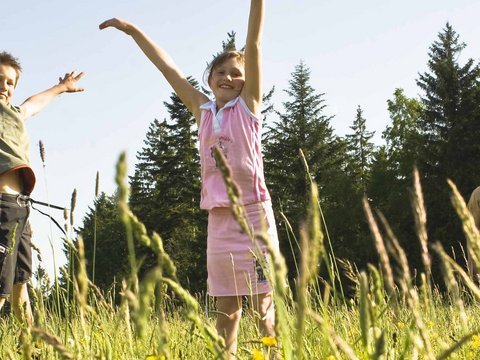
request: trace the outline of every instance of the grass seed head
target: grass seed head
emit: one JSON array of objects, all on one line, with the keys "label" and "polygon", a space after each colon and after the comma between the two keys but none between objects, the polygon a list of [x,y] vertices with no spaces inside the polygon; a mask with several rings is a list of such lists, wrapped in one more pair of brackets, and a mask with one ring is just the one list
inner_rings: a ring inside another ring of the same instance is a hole
[{"label": "grass seed head", "polygon": [[43,140],[39,140],[39,149],[41,160],[44,167],[45,165],[45,150],[44,145],[42,141]]}]

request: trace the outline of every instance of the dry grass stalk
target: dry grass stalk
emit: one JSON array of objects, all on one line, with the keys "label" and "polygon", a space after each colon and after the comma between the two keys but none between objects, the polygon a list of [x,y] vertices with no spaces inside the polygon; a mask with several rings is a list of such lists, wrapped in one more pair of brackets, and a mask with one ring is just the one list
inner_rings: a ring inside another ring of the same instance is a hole
[{"label": "dry grass stalk", "polygon": [[100,304],[105,309],[111,309],[113,305],[106,302],[106,300],[108,297],[108,295],[104,294],[100,288],[89,279],[87,279],[89,288],[93,291],[95,300],[97,305]]},{"label": "dry grass stalk", "polygon": [[309,282],[311,283],[316,279],[319,269],[321,256],[325,251],[323,240],[324,240],[324,236],[321,227],[319,206],[317,206],[318,202],[318,189],[316,183],[311,183],[310,200],[310,205],[308,215],[307,227],[309,238],[309,255],[307,260],[309,275]]},{"label": "dry grass stalk", "polygon": [[418,348],[424,355],[424,359],[432,360],[436,360],[436,356],[433,350],[433,348],[429,337],[429,333],[427,328],[420,313],[421,311],[420,300],[419,302],[418,294],[414,288],[410,288],[408,292],[407,301],[408,305],[411,310],[416,328],[422,344],[417,344],[417,342],[413,342],[414,347],[418,347]]},{"label": "dry grass stalk", "polygon": [[73,228],[74,222],[74,212],[76,205],[77,194],[77,190],[75,188],[72,193],[71,199],[70,214],[70,224]]},{"label": "dry grass stalk", "polygon": [[123,313],[123,321],[126,328],[127,337],[129,349],[133,349],[133,340],[131,322],[131,315],[130,311],[129,302],[130,301],[137,303],[136,297],[134,295],[128,288],[128,286],[125,280],[122,280],[121,284],[122,288],[121,294],[122,296],[122,301],[120,309],[120,312]]},{"label": "dry grass stalk", "polygon": [[436,357],[428,334],[428,330],[423,320],[423,317],[421,313],[421,307],[418,294],[415,288],[410,284],[411,278],[408,261],[407,257],[403,249],[400,245],[384,216],[378,211],[378,215],[385,229],[388,240],[387,245],[389,252],[396,260],[402,271],[400,282],[403,294],[406,298],[407,304],[411,312],[418,334],[421,343],[413,342],[414,347],[418,347],[426,359],[434,360]]},{"label": "dry grass stalk", "polygon": [[[126,154],[122,153],[117,164],[117,171],[116,180],[119,187],[119,210],[121,219],[126,228],[132,274],[134,285],[131,290],[126,287],[123,290],[123,295],[133,309],[137,324],[142,329],[143,321],[147,321],[146,316],[146,310],[150,301],[148,294],[153,293],[153,289],[163,283],[167,284],[175,293],[187,306],[187,318],[193,322],[200,331],[207,344],[207,347],[218,359],[223,357],[225,345],[222,337],[217,334],[216,330],[206,322],[202,321],[200,307],[196,299],[187,292],[178,282],[176,275],[176,269],[169,255],[164,251],[163,244],[160,236],[155,233],[149,238],[145,227],[131,211],[128,205],[128,187],[125,181],[126,175]],[[138,285],[137,268],[133,240],[135,236],[141,243],[153,249],[158,257],[158,267],[152,271],[142,284],[142,292],[138,292]],[[168,354],[166,338],[160,340],[160,349],[161,355]],[[129,320],[130,317],[128,309],[125,313]]]},{"label": "dry grass stalk", "polygon": [[[148,272],[140,284],[139,301],[139,305],[138,309],[135,313],[135,322],[138,335],[142,338],[146,336],[146,331],[149,326],[150,316],[154,304],[152,303],[155,296],[155,291],[157,287],[163,285],[163,276],[161,267],[159,265]],[[157,356],[165,356],[167,359],[170,358],[170,354],[168,346],[168,330],[164,315],[163,308],[159,306],[158,311],[158,317],[160,326],[160,330],[156,338],[159,343],[157,349]],[[163,290],[159,293],[163,294]]]},{"label": "dry grass stalk", "polygon": [[118,186],[118,196],[119,194],[118,206],[120,218],[125,228],[127,241],[128,255],[130,267],[130,281],[132,290],[136,295],[138,292],[138,279],[137,270],[138,270],[136,258],[132,227],[129,214],[130,214],[130,210],[128,206],[128,198],[129,190],[127,182],[126,184],[127,170],[126,152],[123,152],[120,156],[116,168],[116,182]]},{"label": "dry grass stalk", "polygon": [[307,234],[307,230],[304,225],[300,230],[301,248],[301,255],[300,270],[297,285],[297,305],[296,328],[296,354],[299,360],[303,359],[304,353],[304,341],[303,337],[305,329],[305,320],[306,322],[305,314],[308,307],[308,284],[310,276],[309,259],[311,249],[310,248],[309,239]]},{"label": "dry grass stalk", "polygon": [[67,235],[69,231],[68,218],[68,212],[67,208],[64,208],[63,215],[65,221],[64,226],[65,233],[67,233]]},{"label": "dry grass stalk", "polygon": [[77,300],[79,307],[80,318],[81,326],[84,332],[84,336],[86,336],[86,332],[85,315],[86,312],[92,312],[92,310],[88,304],[88,296],[89,288],[88,284],[89,282],[86,270],[85,257],[84,245],[82,237],[79,237],[77,241],[78,247],[78,252],[79,264],[75,283]]},{"label": "dry grass stalk", "polygon": [[45,167],[45,150],[44,145],[42,141],[43,140],[39,140],[39,150],[40,156],[42,163],[43,167]]},{"label": "dry grass stalk", "polygon": [[192,296],[182,287],[176,282],[168,278],[163,278],[164,281],[186,305],[187,311],[186,315],[189,320],[193,322],[202,335],[207,344],[207,347],[214,356],[219,359],[223,359],[225,354],[225,346],[224,339],[218,335],[217,331],[211,326],[207,322],[203,321],[200,315],[201,311],[200,307],[196,299]]},{"label": "dry grass stalk", "polygon": [[31,332],[33,336],[41,339],[54,348],[59,354],[63,359],[75,359],[75,356],[71,353],[68,350],[59,338],[56,336],[48,333],[44,330],[36,327],[32,327]]},{"label": "dry grass stalk", "polygon": [[371,326],[371,310],[370,312],[371,303],[369,297],[368,280],[367,275],[361,271],[359,281],[360,285],[359,306],[360,314],[359,321],[360,319],[361,337],[362,343],[365,349],[367,349],[369,340],[368,334]]},{"label": "dry grass stalk", "polygon": [[14,354],[12,350],[7,350],[6,354],[3,355],[5,355],[7,360],[16,360],[17,358]]},{"label": "dry grass stalk", "polygon": [[449,359],[454,352],[459,349],[469,341],[471,340],[474,335],[478,335],[480,329],[476,329],[476,330],[469,333],[465,335],[459,340],[454,343],[454,344],[437,356],[437,360],[444,360]]},{"label": "dry grass stalk", "polygon": [[422,256],[422,260],[425,270],[428,283],[431,276],[431,260],[428,249],[427,220],[423,196],[418,169],[416,167],[413,174],[414,182],[414,191],[412,195],[412,205],[414,216],[417,232],[418,237],[421,245]]},{"label": "dry grass stalk", "polygon": [[469,249],[469,253],[477,267],[480,268],[480,234],[479,230],[476,226],[473,217],[468,208],[463,198],[455,185],[451,180],[447,180],[448,183],[452,190],[452,194],[451,199],[453,205],[459,217],[462,222],[463,230],[467,239]]},{"label": "dry grass stalk", "polygon": [[447,287],[448,291],[454,302],[457,302],[460,298],[460,292],[458,283],[456,279],[450,262],[445,258],[446,254],[443,249],[440,243],[434,244],[434,248],[441,256],[443,260],[440,264],[442,270],[445,283]]},{"label": "dry grass stalk", "polygon": [[382,305],[383,309],[382,313],[387,311],[390,305],[386,301],[384,284],[383,281],[382,276],[379,270],[375,266],[368,264],[367,266],[368,268],[372,286],[374,288],[370,291],[373,297],[373,305],[374,303],[376,308]]},{"label": "dry grass stalk", "polygon": [[[288,219],[285,214],[281,211],[279,213],[284,223],[287,230],[288,242],[289,243],[292,254],[296,254],[293,247],[293,243],[297,244],[297,248],[300,252],[300,246],[289,220]],[[299,266],[297,260],[297,259],[294,255],[293,258],[296,270],[299,271]],[[289,238],[293,236],[293,241]]]},{"label": "dry grass stalk", "polygon": [[[140,284],[140,288],[138,294],[138,298],[131,292],[127,292],[130,305],[133,311],[133,316],[138,334],[142,339],[146,334],[146,330],[148,327],[149,316],[152,309],[152,298],[154,298],[155,289],[163,285],[164,274],[170,277],[173,281],[178,282],[175,265],[163,248],[163,243],[160,236],[156,233],[149,237],[145,227],[127,206],[124,211],[134,237],[139,240],[142,244],[151,248],[157,256],[158,266],[149,272]],[[169,357],[168,340],[168,332],[164,318],[163,308],[159,307],[160,333],[158,340],[157,354]],[[160,296],[163,296],[163,291],[160,291]]]},{"label": "dry grass stalk", "polygon": [[337,261],[339,262],[340,266],[343,271],[342,273],[346,276],[346,278],[350,280],[354,285],[358,286],[359,284],[359,273],[358,269],[354,263],[346,259],[338,259]]},{"label": "dry grass stalk", "polygon": [[320,228],[320,216],[317,204],[318,202],[318,192],[315,184],[311,184],[311,191],[310,204],[307,221],[306,225],[301,227],[300,231],[301,247],[301,257],[300,270],[297,288],[297,307],[298,311],[297,315],[296,334],[296,354],[299,360],[303,358],[304,339],[303,339],[305,328],[305,315],[309,305],[309,294],[308,285],[313,283],[316,280],[320,263],[321,254],[323,250],[323,234]]},{"label": "dry grass stalk", "polygon": [[252,242],[254,241],[254,233],[253,229],[248,220],[245,210],[243,206],[240,202],[241,197],[241,193],[240,189],[233,180],[231,170],[225,157],[222,151],[215,145],[213,153],[215,160],[218,165],[221,172],[226,185],[228,197],[229,197],[231,209],[241,228],[244,233],[248,235]]},{"label": "dry grass stalk", "polygon": [[331,349],[335,352],[335,358],[341,359],[345,358],[337,351],[339,350],[346,355],[349,360],[360,360],[355,354],[355,352],[348,343],[344,341],[326,321],[318,314],[312,311],[310,311],[308,315],[311,318],[325,329],[325,334],[327,339],[330,344]]},{"label": "dry grass stalk", "polygon": [[441,245],[442,244],[433,244],[432,246],[433,248],[441,258],[443,263],[447,263],[453,268],[454,268],[457,273],[462,279],[464,283],[469,289],[477,301],[480,301],[480,290],[468,274],[464,271],[462,267],[449,256],[446,253]]},{"label": "dry grass stalk", "polygon": [[[312,224],[311,225],[315,226],[310,228],[311,232],[320,231],[322,237],[321,239],[324,258],[329,271],[329,275],[333,286],[335,297],[336,295],[336,284],[338,283],[341,293],[341,297],[344,298],[345,296],[342,283],[340,279],[340,272],[336,257],[335,257],[331,239],[330,238],[327,225],[321,209],[317,185],[313,180],[310,172],[308,162],[301,148],[299,152],[306,174],[308,178],[311,190],[311,194],[315,197],[315,204],[311,203],[310,210],[316,212],[318,217],[318,225]],[[324,235],[326,237],[330,254],[327,255],[323,242]],[[321,221],[324,227],[322,232],[320,230],[320,225]]]},{"label": "dry grass stalk", "polygon": [[395,287],[393,273],[387,251],[381,234],[375,219],[373,215],[369,203],[365,197],[363,200],[363,205],[364,209],[371,232],[373,236],[375,245],[380,258],[380,261],[385,278],[385,283],[387,292],[390,297],[393,297],[395,294]]},{"label": "dry grass stalk", "polygon": [[276,316],[275,329],[277,336],[280,340],[283,357],[287,360],[294,359],[294,352],[292,342],[293,335],[291,334],[290,330],[288,302],[289,295],[288,291],[289,289],[286,282],[287,276],[287,268],[284,257],[279,252],[277,248],[273,246],[271,239],[263,233],[256,234],[257,241],[262,241],[266,244],[268,253],[270,257],[270,261],[266,264],[265,273],[273,288],[273,293],[275,305],[275,312]]},{"label": "dry grass stalk", "polygon": [[386,243],[386,247],[392,257],[395,259],[401,270],[400,283],[401,288],[404,295],[408,295],[409,287],[410,289],[411,276],[407,257],[404,251],[393,232],[386,219],[382,213],[378,212],[377,214],[385,230],[386,235],[388,240]]},{"label": "dry grass stalk", "polygon": [[95,199],[97,199],[99,194],[99,184],[100,180],[99,175],[99,171],[96,172],[95,190]]},{"label": "dry grass stalk", "polygon": [[232,178],[231,171],[221,150],[216,147],[214,149],[214,157],[223,176],[226,186],[232,212],[234,217],[239,224],[243,232],[247,234],[251,239],[256,251],[258,251],[258,241],[262,241],[266,246],[271,261],[261,263],[267,277],[272,285],[276,312],[276,321],[275,328],[277,337],[281,338],[282,349],[284,358],[290,360],[293,356],[293,349],[288,320],[288,311],[286,302],[287,296],[287,288],[286,284],[287,274],[287,269],[284,258],[279,252],[277,248],[273,246],[271,239],[263,233],[254,233],[253,229],[247,218],[244,208],[240,201],[240,190],[234,182]]}]

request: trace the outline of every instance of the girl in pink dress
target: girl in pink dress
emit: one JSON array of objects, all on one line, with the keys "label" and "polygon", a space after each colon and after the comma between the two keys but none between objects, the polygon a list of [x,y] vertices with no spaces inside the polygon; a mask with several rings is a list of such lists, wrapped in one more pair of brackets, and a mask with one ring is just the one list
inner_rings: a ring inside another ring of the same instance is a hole
[{"label": "girl in pink dress", "polygon": [[274,313],[272,289],[263,272],[259,256],[266,256],[266,247],[264,243],[253,244],[251,239],[241,231],[230,210],[230,205],[224,181],[213,156],[213,150],[216,146],[222,151],[231,169],[233,179],[241,191],[240,202],[244,205],[248,219],[254,231],[261,232],[266,230],[277,250],[278,242],[270,197],[265,184],[261,151],[261,113],[262,100],[261,43],[264,14],[264,0],[251,0],[246,43],[244,53],[233,51],[223,53],[213,60],[208,70],[208,84],[215,98],[212,102],[207,96],[192,86],[167,53],[153,42],[147,35],[136,26],[126,21],[114,18],[101,23],[100,29],[113,27],[131,36],[145,54],[162,73],[182,101],[195,117],[199,130],[202,185],[201,208],[209,211],[207,248],[208,290],[209,294],[216,297],[216,305],[219,314],[217,318],[217,330],[225,339],[229,358],[234,358],[237,350],[237,334],[242,311],[242,296],[249,296],[256,311],[259,315],[259,328],[265,336],[274,336]]}]

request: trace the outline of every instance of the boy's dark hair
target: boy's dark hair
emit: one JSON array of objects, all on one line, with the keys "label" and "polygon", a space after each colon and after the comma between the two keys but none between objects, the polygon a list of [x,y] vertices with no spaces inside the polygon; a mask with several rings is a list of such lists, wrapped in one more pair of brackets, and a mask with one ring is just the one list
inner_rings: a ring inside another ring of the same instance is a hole
[{"label": "boy's dark hair", "polygon": [[206,78],[206,83],[209,84],[213,71],[222,64],[226,61],[232,58],[234,58],[242,64],[246,63],[245,62],[244,56],[243,52],[235,50],[230,50],[221,53],[213,59],[211,63],[208,66],[204,74],[204,82]]},{"label": "boy's dark hair", "polygon": [[21,73],[22,69],[20,63],[17,58],[16,58],[8,52],[3,51],[1,52],[0,53],[0,64],[9,66],[13,68],[16,72],[17,75],[15,85],[17,83]]}]

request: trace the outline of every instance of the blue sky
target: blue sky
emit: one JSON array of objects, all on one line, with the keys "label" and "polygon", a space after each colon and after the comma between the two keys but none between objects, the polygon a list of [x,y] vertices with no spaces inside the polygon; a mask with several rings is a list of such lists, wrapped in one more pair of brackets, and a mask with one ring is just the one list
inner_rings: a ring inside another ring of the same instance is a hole
[{"label": "blue sky", "polygon": [[[111,17],[120,17],[136,23],[169,52],[185,73],[201,80],[206,63],[219,48],[228,31],[236,30],[238,46],[244,43],[249,1],[245,0],[141,0],[137,1],[115,0],[49,1],[18,0],[3,2],[0,17],[3,36],[1,49],[10,52],[20,59],[24,70],[14,97],[14,103],[19,104],[28,96],[55,84],[60,76],[68,71],[76,69],[87,73],[81,83],[87,90],[83,93],[62,95],[40,114],[29,120],[27,125],[32,145],[32,165],[37,175],[37,186],[33,198],[68,207],[73,189],[78,191],[75,226],[81,225],[81,219],[93,202],[96,171],[100,172],[100,190],[110,194],[114,192],[114,167],[120,153],[127,150],[130,172],[134,169],[136,152],[141,149],[147,128],[155,118],[162,119],[168,116],[162,103],[168,100],[171,90],[168,84],[128,37],[112,29],[98,31],[98,24]],[[287,88],[291,73],[302,59],[311,70],[311,84],[318,93],[325,93],[326,115],[333,115],[332,126],[340,136],[348,132],[359,104],[363,108],[369,131],[376,131],[375,142],[381,143],[381,133],[389,123],[386,103],[397,87],[404,88],[407,96],[416,97],[419,91],[415,83],[419,72],[427,71],[428,49],[448,20],[467,46],[459,60],[463,64],[469,57],[477,60],[480,55],[480,26],[478,20],[480,1],[467,0],[341,1],[311,0],[267,0],[264,36],[264,90],[275,87],[274,103],[279,111],[287,97],[283,90]],[[33,211],[34,242],[42,249],[43,265],[52,274],[53,264],[52,243],[57,265],[64,263],[60,234],[45,217]],[[46,151],[46,168],[42,167],[38,153],[38,140],[43,140]],[[52,214],[63,224],[62,214],[52,209]]]}]

